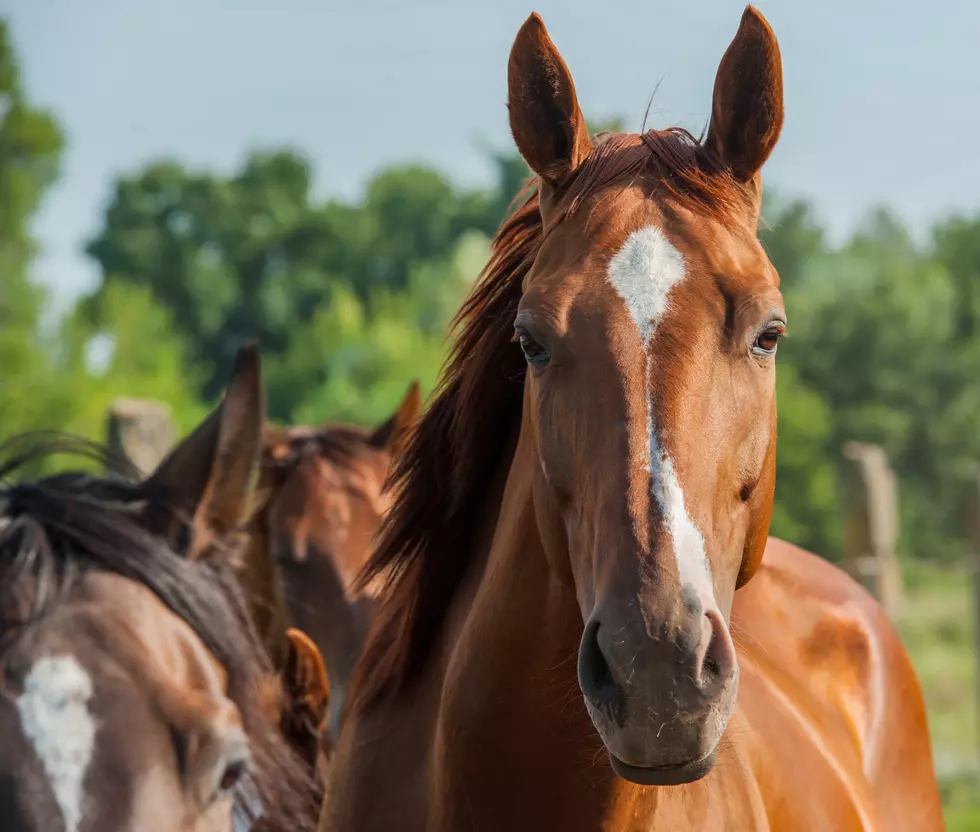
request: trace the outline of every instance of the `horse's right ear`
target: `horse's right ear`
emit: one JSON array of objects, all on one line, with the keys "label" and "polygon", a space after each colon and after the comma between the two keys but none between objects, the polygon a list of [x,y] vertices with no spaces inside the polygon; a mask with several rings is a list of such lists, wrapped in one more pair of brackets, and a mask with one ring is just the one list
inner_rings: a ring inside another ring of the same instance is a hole
[{"label": "horse's right ear", "polygon": [[[246,520],[250,509],[254,477],[260,460],[265,411],[261,380],[259,352],[256,344],[250,343],[239,351],[227,391],[220,404],[194,431],[176,446],[141,487],[152,505],[160,503],[174,510],[147,517],[151,532],[167,537],[175,548],[193,558],[200,556],[214,540],[234,531]],[[177,534],[190,523],[190,536]]]},{"label": "horse's right ear", "polygon": [[578,103],[573,81],[565,63],[549,36],[541,18],[535,13],[530,16],[520,29],[511,50],[508,67],[508,105],[511,129],[517,146],[524,159],[545,184],[553,188],[560,187],[592,151],[592,147],[584,117]]}]

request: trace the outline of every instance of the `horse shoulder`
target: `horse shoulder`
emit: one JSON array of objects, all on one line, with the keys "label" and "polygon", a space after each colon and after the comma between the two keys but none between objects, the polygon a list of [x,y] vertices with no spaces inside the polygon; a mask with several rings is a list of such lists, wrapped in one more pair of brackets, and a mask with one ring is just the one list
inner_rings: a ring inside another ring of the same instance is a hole
[{"label": "horse shoulder", "polygon": [[770,539],[761,569],[752,582],[736,594],[731,625],[742,656],[774,695],[796,714],[796,721],[834,776],[851,794],[851,800],[861,805],[862,827],[894,830],[942,829],[939,799],[932,764],[924,704],[917,677],[895,627],[869,593],[843,571],[815,555],[777,539]]}]

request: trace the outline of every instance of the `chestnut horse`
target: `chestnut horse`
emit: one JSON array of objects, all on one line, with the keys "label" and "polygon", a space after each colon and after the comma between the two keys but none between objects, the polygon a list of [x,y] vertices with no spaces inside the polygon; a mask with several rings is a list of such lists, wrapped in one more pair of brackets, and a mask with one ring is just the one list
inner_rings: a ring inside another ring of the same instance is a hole
[{"label": "chestnut horse", "polygon": [[[294,666],[283,680],[282,696],[268,697],[272,669],[250,625],[247,607],[229,560],[242,539],[238,528],[248,513],[252,476],[258,460],[263,420],[257,352],[251,347],[240,354],[230,389],[219,408],[172,452],[148,480],[104,479],[72,471],[33,481],[23,478],[29,467],[61,452],[101,453],[77,440],[21,437],[5,442],[0,463],[0,780],[0,827],[11,832],[108,832],[151,829],[157,832],[215,832],[234,828],[281,832],[314,828],[320,798],[311,770],[289,747],[278,730],[290,716],[269,711],[300,700],[316,719],[317,703],[307,698],[307,673]],[[301,645],[289,653],[295,663],[310,653]]]},{"label": "chestnut horse", "polygon": [[396,412],[373,431],[347,425],[278,428],[269,425],[264,432],[256,511],[249,525],[250,538],[245,557],[243,580],[253,598],[253,619],[274,659],[279,660],[286,628],[293,624],[313,639],[323,657],[330,686],[328,725],[331,735],[336,738],[348,680],[361,651],[371,615],[372,601],[369,591],[353,589],[352,583],[372,553],[376,531],[391,502],[384,487],[392,457],[419,416],[421,403],[418,383],[413,382]]},{"label": "chestnut horse", "polygon": [[749,6],[717,73],[710,124],[703,142],[678,129],[590,139],[568,71],[538,16],[532,14],[515,39],[509,62],[509,112],[516,145],[537,176],[537,190],[497,233],[488,269],[460,312],[461,328],[439,390],[395,467],[397,497],[365,575],[390,574],[354,681],[320,819],[320,832],[494,830],[738,830],[939,830],[942,822],[919,684],[895,632],[869,596],[834,567],[777,540],[766,546],[775,485],[775,351],[787,323],[776,274],[757,239],[761,168],[777,141],[783,118],[781,63],[776,39],[762,16]]}]

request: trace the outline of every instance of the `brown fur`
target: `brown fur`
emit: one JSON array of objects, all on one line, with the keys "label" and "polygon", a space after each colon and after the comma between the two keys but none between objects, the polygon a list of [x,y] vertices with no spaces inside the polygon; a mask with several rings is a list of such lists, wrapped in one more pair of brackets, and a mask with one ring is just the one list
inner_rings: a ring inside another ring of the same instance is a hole
[{"label": "brown fur", "polygon": [[[453,322],[459,331],[435,398],[391,474],[392,486],[404,495],[384,522],[377,549],[365,568],[363,582],[390,570],[391,585],[377,614],[380,621],[364,650],[369,658],[361,664],[356,696],[365,705],[389,689],[396,690],[409,681],[428,650],[446,606],[467,566],[459,554],[466,551],[474,529],[475,514],[482,507],[483,485],[499,461],[500,451],[520,423],[525,363],[513,344],[513,322],[523,290],[522,284],[546,236],[536,189],[495,236],[491,261]],[[556,210],[563,220],[582,208],[586,200],[619,181],[645,174],[680,206],[723,219],[744,202],[744,194],[728,176],[716,155],[704,149],[687,131],[672,129],[637,135],[610,135],[603,138],[564,193]]]},{"label": "brown fur", "polygon": [[293,624],[314,640],[322,653],[333,692],[330,703],[330,731],[336,734],[350,674],[360,653],[373,608],[371,589],[352,585],[372,550],[376,530],[391,500],[383,488],[391,460],[414,425],[421,406],[418,385],[413,382],[396,413],[372,431],[348,425],[285,428],[266,426],[263,437],[258,507],[249,525],[250,541],[243,566],[243,581],[251,591],[253,619],[279,667],[283,663],[286,627]]}]

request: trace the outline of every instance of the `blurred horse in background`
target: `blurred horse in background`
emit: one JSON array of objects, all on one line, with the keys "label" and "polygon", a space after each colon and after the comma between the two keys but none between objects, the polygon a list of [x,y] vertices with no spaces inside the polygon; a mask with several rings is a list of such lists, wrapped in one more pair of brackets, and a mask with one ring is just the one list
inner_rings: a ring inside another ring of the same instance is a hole
[{"label": "blurred horse in background", "polygon": [[268,427],[264,430],[256,510],[249,525],[249,540],[243,566],[243,582],[249,587],[256,625],[278,665],[282,667],[286,628],[295,626],[312,638],[323,657],[330,688],[327,744],[336,736],[348,681],[361,651],[373,609],[372,588],[354,590],[353,581],[371,554],[376,531],[392,500],[384,490],[390,464],[419,415],[421,404],[418,383],[413,381],[396,412],[373,431],[347,425]]}]

